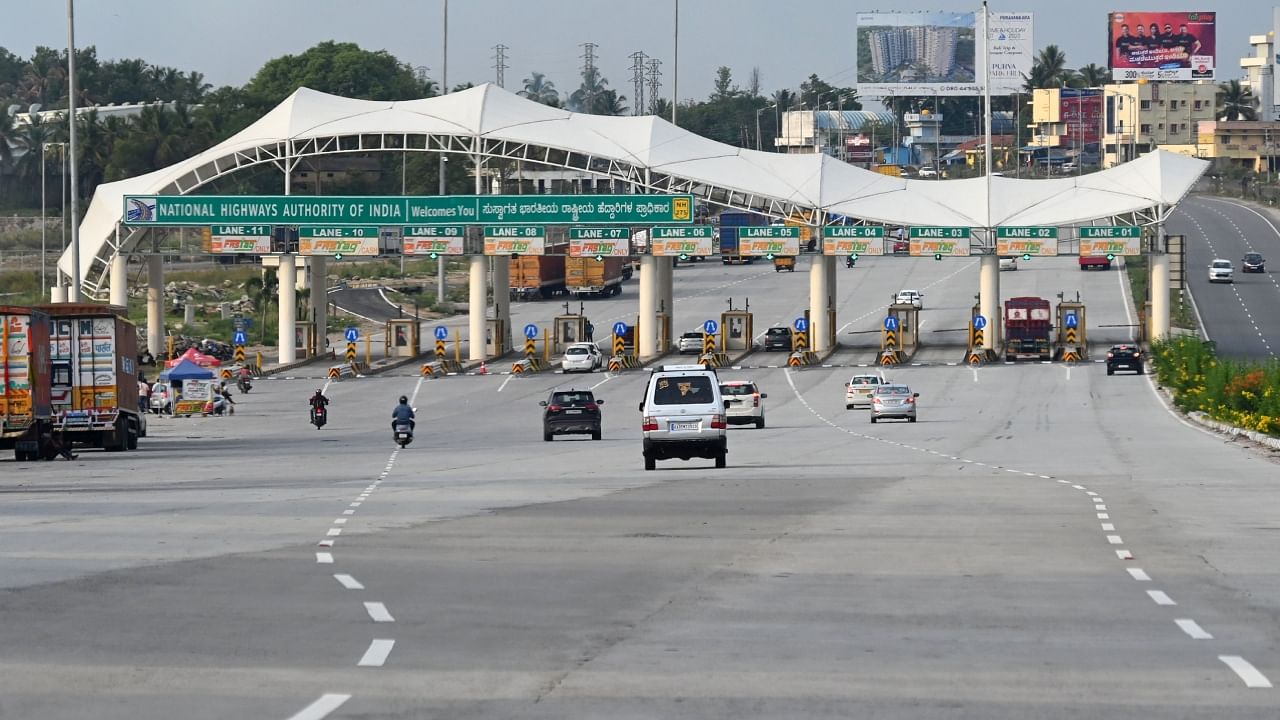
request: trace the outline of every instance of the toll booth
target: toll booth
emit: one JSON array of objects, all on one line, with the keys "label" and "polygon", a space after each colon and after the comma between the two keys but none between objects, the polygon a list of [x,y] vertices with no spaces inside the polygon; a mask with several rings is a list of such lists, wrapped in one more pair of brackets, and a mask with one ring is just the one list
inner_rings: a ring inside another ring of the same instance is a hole
[{"label": "toll booth", "polygon": [[886,316],[882,324],[882,357],[893,357],[897,362],[901,362],[912,356],[919,347],[919,309],[913,305],[895,303],[889,305]]},{"label": "toll booth", "polygon": [[1057,356],[1064,361],[1078,361],[1087,359],[1088,355],[1086,311],[1084,303],[1076,301],[1060,301],[1057,307]]},{"label": "toll booth", "polygon": [[301,360],[316,356],[321,353],[316,352],[316,334],[314,324],[309,321],[300,320],[295,322],[294,335],[294,345],[297,359]]},{"label": "toll booth", "polygon": [[[656,318],[658,327],[657,340],[657,353],[662,354],[668,352],[671,346],[670,333],[670,315],[663,313],[657,313]],[[637,317],[636,322],[631,328],[633,339],[640,326],[640,318]],[[633,343],[632,346],[634,352],[638,353],[638,346]]]},{"label": "toll booth", "polygon": [[505,324],[502,319],[496,318],[486,318],[486,354],[490,357],[499,357],[506,354],[509,350],[505,345],[506,329]]},{"label": "toll booth", "polygon": [[393,319],[386,322],[384,347],[385,357],[390,358],[397,358],[415,357],[421,353],[420,330],[419,322],[415,319]]},{"label": "toll booth", "polygon": [[728,311],[721,314],[720,329],[720,351],[726,353],[750,350],[754,334],[752,313],[744,311]]},{"label": "toll booth", "polygon": [[558,316],[554,319],[553,346],[552,353],[557,355],[561,353],[571,344],[579,342],[594,341],[594,333],[589,331],[591,325],[587,316],[579,314],[567,314]]}]

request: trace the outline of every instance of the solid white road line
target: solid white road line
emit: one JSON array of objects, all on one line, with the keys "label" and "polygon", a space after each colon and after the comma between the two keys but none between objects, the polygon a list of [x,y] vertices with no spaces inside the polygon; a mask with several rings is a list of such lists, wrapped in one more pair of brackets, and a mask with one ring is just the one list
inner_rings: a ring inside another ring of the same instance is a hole
[{"label": "solid white road line", "polygon": [[374,639],[358,663],[358,667],[382,667],[386,661],[395,643],[394,639]]},{"label": "solid white road line", "polygon": [[613,379],[614,379],[615,375],[608,375],[601,381],[590,387],[589,390],[593,391],[597,388]]},{"label": "solid white road line", "polygon": [[1147,593],[1152,600],[1158,605],[1167,606],[1177,605],[1165,592],[1157,590],[1148,590]]},{"label": "solid white road line", "polygon": [[332,554],[327,552],[318,552],[315,554],[317,563],[322,564],[333,564],[334,560]]},{"label": "solid white road line", "polygon": [[352,696],[348,694],[324,694],[319,699],[289,718],[289,720],[322,720],[347,702]]},{"label": "solid white road line", "polygon": [[1219,659],[1235,672],[1244,682],[1247,688],[1271,688],[1272,684],[1267,678],[1245,659],[1239,656],[1220,655]]},{"label": "solid white road line", "polygon": [[1128,568],[1127,571],[1135,581],[1151,581],[1151,577],[1141,568]]},{"label": "solid white road line", "polygon": [[1213,639],[1213,635],[1204,630],[1192,619],[1175,619],[1175,623],[1189,636],[1193,639],[1202,640],[1208,640]]},{"label": "solid white road line", "polygon": [[514,375],[508,375],[505,380],[501,383],[499,388],[498,388],[497,392],[502,392],[506,385],[510,382]]},{"label": "solid white road line", "polygon": [[355,579],[351,574],[334,574],[333,577],[341,583],[346,589],[353,590],[361,590],[365,587]]},{"label": "solid white road line", "polygon": [[394,622],[394,619],[388,611],[382,602],[363,602],[366,610],[374,622]]}]

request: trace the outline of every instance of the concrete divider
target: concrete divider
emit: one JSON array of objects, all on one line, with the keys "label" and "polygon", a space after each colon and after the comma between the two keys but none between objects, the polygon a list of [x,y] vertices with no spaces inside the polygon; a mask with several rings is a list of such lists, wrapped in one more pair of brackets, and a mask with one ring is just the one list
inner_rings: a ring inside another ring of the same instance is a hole
[{"label": "concrete divider", "polygon": [[355,367],[351,364],[338,364],[330,367],[327,374],[328,379],[339,381],[356,377],[357,373]]},{"label": "concrete divider", "polygon": [[814,351],[795,351],[789,355],[787,365],[790,367],[801,367],[815,364],[817,361],[817,355]]},{"label": "concrete divider", "polygon": [[728,366],[730,362],[729,356],[725,353],[721,352],[705,353],[699,357],[699,363],[711,368],[719,368]]},{"label": "concrete divider", "polygon": [[631,369],[640,367],[641,365],[637,356],[633,355],[615,355],[610,358],[607,369],[611,372],[619,372],[624,369]]},{"label": "concrete divider", "polygon": [[511,374],[525,374],[543,371],[549,368],[548,364],[540,358],[536,357],[527,357],[513,362]]}]

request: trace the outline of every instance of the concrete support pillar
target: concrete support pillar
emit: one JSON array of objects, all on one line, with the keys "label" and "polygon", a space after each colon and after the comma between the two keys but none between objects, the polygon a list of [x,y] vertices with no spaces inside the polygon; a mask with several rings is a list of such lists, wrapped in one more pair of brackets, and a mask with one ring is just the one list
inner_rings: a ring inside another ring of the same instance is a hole
[{"label": "concrete support pillar", "polygon": [[327,312],[328,308],[326,287],[327,261],[326,256],[312,256],[309,263],[310,289],[309,302],[315,329],[316,343],[315,352],[321,355],[327,351],[326,341],[327,333]]},{"label": "concrete support pillar", "polygon": [[[824,338],[829,342],[828,349],[833,350],[839,346],[839,340],[835,335],[839,317],[835,317],[835,310],[839,307],[836,299],[838,295],[838,281],[836,257],[823,255],[822,260],[827,278],[828,302],[828,312],[826,316],[829,324]],[[837,324],[831,326],[833,322]]]},{"label": "concrete support pillar", "polygon": [[[311,271],[316,256],[299,256],[295,261],[295,286],[297,290],[307,290],[311,285]],[[301,265],[297,265],[300,261]]]},{"label": "concrete support pillar", "polygon": [[513,348],[512,341],[513,335],[511,325],[510,296],[510,257],[504,256],[496,256],[491,259],[492,265],[493,299],[495,310],[495,316],[503,321],[504,329],[504,347],[509,349]]},{"label": "concrete support pillar", "polygon": [[487,305],[487,256],[469,256],[469,305],[468,309],[469,331],[468,351],[469,349],[469,361],[476,362],[487,359],[486,345],[487,329],[486,315]]},{"label": "concrete support pillar", "polygon": [[674,258],[661,256],[658,260],[659,278],[659,307],[667,314],[669,319],[660,346],[670,349],[676,324],[674,309],[673,279],[674,273]]},{"label": "concrete support pillar", "polygon": [[51,295],[50,300],[51,303],[59,304],[67,302],[67,286],[59,281],[59,284],[55,285],[50,288]]},{"label": "concrete support pillar", "polygon": [[664,259],[642,254],[639,279],[639,321],[636,340],[637,353],[640,358],[650,358],[657,355],[657,340],[658,336],[657,315],[659,288],[659,262]]},{"label": "concrete support pillar", "polygon": [[[1170,256],[1163,251],[1152,255],[1150,265],[1151,269],[1150,276],[1151,317],[1150,322],[1151,340],[1167,339],[1170,335],[1171,321],[1170,296]],[[1163,236],[1163,227],[1159,235]]]},{"label": "concrete support pillar", "polygon": [[1001,304],[999,285],[999,257],[993,253],[980,256],[980,291],[979,308],[987,323],[983,335],[983,348],[998,352],[1002,333],[1000,308]]},{"label": "concrete support pillar", "polygon": [[297,279],[295,255],[286,253],[279,256],[278,277],[278,347],[280,364],[290,364],[296,362],[297,356],[295,345],[295,320],[297,312],[296,304],[297,298],[295,290]]},{"label": "concrete support pillar", "polygon": [[127,266],[128,256],[122,253],[117,253],[112,259],[110,269],[110,304],[127,308],[128,298],[128,270]]},{"label": "concrete support pillar", "polygon": [[159,358],[168,350],[164,342],[165,336],[164,309],[164,275],[163,256],[156,254],[147,256],[147,338],[148,348],[154,357]]},{"label": "concrete support pillar", "polygon": [[827,336],[829,324],[826,317],[827,303],[830,292],[828,285],[828,275],[824,256],[813,255],[810,268],[809,329],[809,349],[815,352],[821,353],[828,350]]}]

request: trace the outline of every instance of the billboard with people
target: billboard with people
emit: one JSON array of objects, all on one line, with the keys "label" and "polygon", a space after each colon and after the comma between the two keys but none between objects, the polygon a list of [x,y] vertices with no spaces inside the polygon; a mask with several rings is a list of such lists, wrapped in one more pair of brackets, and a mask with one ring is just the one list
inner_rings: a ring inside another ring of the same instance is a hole
[{"label": "billboard with people", "polygon": [[1211,80],[1215,79],[1216,12],[1191,12],[1141,11],[1137,12],[1111,12],[1108,18],[1109,42],[1109,65],[1114,81],[1159,80]]}]

